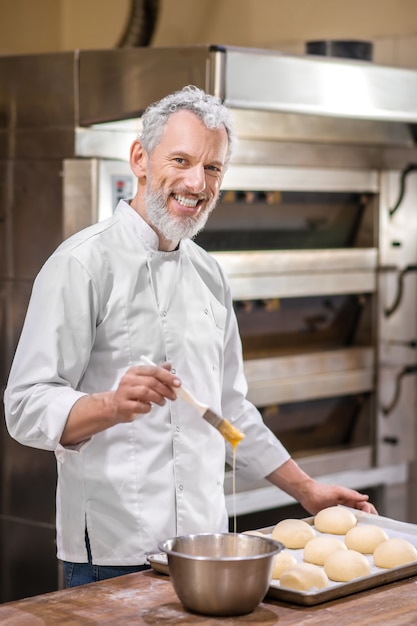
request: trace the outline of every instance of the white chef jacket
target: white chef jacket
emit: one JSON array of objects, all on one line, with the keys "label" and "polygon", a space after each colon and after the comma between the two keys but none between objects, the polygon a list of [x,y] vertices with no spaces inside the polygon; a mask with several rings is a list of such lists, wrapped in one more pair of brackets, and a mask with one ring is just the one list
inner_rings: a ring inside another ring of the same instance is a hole
[{"label": "white chef jacket", "polygon": [[6,422],[11,436],[23,444],[55,452],[58,461],[57,512],[57,555],[65,561],[86,562],[85,527],[88,531],[93,560],[96,565],[138,565],[146,562],[146,554],[158,549],[158,543],[166,538],[187,533],[227,531],[227,516],[223,491],[225,459],[231,460],[232,450],[220,434],[181,399],[157,406],[131,423],[118,424],[93,436],[89,441],[65,448],[59,443],[70,409],[82,395],[116,389],[122,374],[145,354],[155,362],[170,361],[182,382],[203,402],[226,417],[247,435],[237,448],[236,470],[251,479],[261,479],[290,458],[288,452],[264,424],[257,409],[245,399],[247,387],[243,371],[241,345],[229,287],[219,264],[195,243],[185,239],[174,252],[158,251],[158,236],[126,202],[121,200],[112,218],[91,226],[65,241],[45,263],[34,283],[32,295],[5,393]]}]

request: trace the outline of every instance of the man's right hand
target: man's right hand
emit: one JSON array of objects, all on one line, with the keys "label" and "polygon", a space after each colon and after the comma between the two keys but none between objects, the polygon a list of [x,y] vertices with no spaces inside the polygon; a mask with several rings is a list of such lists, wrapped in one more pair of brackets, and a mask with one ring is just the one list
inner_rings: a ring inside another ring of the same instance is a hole
[{"label": "man's right hand", "polygon": [[160,366],[152,365],[139,365],[130,367],[121,378],[117,390],[86,395],[80,398],[73,406],[69,414],[60,442],[62,446],[74,445],[90,438],[94,435],[119,423],[125,423],[134,421],[138,415],[149,413],[153,403],[163,407],[167,399],[172,400],[176,399],[175,387],[179,387],[182,383],[171,371],[171,366],[168,362]]}]

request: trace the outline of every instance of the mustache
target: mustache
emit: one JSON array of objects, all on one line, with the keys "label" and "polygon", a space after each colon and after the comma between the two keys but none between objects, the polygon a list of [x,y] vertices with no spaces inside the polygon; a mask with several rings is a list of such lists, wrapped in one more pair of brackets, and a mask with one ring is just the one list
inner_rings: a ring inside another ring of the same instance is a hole
[{"label": "mustache", "polygon": [[181,188],[179,189],[175,189],[170,191],[167,197],[169,197],[169,195],[175,195],[195,198],[196,199],[198,200],[209,201],[210,199],[209,195],[205,192],[195,193],[185,188]]}]

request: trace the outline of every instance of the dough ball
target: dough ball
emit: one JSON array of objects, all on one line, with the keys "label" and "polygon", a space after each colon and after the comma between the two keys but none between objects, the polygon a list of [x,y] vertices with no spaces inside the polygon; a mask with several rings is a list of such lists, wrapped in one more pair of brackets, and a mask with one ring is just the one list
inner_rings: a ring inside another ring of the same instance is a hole
[{"label": "dough ball", "polygon": [[373,554],[374,562],[375,566],[383,568],[390,568],[400,566],[413,561],[417,561],[417,549],[408,541],[401,538],[391,538],[379,544],[376,548]]},{"label": "dough ball", "polygon": [[330,583],[327,576],[323,569],[313,564],[305,563],[298,563],[298,564],[282,573],[280,581],[280,586],[300,591],[308,591],[315,588],[320,589],[325,587]]},{"label": "dough ball", "polygon": [[312,526],[303,520],[297,519],[285,519],[276,524],[272,532],[272,538],[283,543],[286,548],[293,549],[298,549],[303,548],[307,542],[315,536],[315,532]]},{"label": "dough ball", "polygon": [[333,506],[321,510],[315,515],[314,522],[316,528],[319,532],[342,535],[346,534],[348,530],[357,524],[357,518],[351,511],[345,508],[337,506]]},{"label": "dough ball", "polygon": [[283,550],[274,556],[272,574],[272,579],[280,579],[283,572],[297,564],[297,561],[294,555],[288,550]]},{"label": "dough ball", "polygon": [[338,550],[347,550],[346,546],[342,541],[335,537],[325,536],[317,536],[312,539],[305,545],[304,552],[304,561],[317,565],[323,566],[326,559],[329,555]]},{"label": "dough ball", "polygon": [[359,524],[352,528],[346,533],[345,542],[347,548],[366,554],[372,554],[378,545],[389,538],[386,532],[380,527],[375,525]]},{"label": "dough ball", "polygon": [[337,551],[328,556],[324,564],[324,569],[329,579],[336,582],[347,582],[357,578],[371,574],[371,565],[364,555],[356,551],[347,549],[346,551]]}]

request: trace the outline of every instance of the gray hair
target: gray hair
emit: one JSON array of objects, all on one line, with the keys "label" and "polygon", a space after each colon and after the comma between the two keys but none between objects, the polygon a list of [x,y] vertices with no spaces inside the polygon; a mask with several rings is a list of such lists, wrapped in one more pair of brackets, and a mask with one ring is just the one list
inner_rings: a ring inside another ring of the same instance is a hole
[{"label": "gray hair", "polygon": [[142,117],[142,130],[139,134],[139,138],[145,150],[150,154],[160,141],[169,117],[174,113],[180,110],[185,110],[194,113],[204,124],[208,129],[217,129],[223,126],[227,133],[229,142],[226,162],[226,166],[231,157],[236,142],[230,110],[216,97],[207,93],[193,85],[188,85],[182,89],[170,94],[151,105],[146,109]]}]

